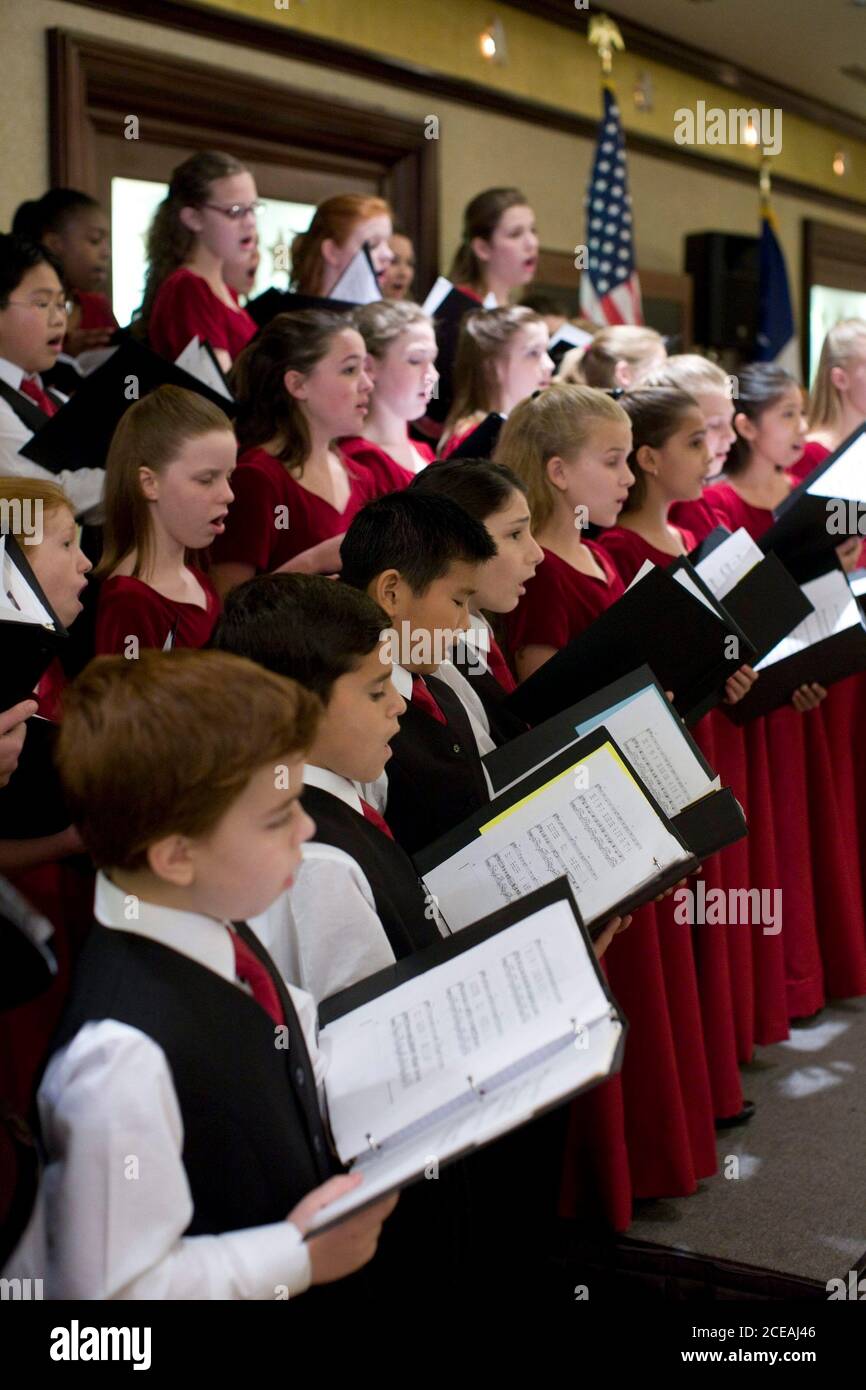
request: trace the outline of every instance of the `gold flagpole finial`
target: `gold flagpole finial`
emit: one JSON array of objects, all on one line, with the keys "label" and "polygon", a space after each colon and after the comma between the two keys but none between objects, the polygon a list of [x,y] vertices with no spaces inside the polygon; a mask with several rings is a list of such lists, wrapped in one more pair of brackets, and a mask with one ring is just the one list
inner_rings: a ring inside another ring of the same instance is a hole
[{"label": "gold flagpole finial", "polygon": [[603,75],[608,78],[611,74],[614,49],[620,52],[625,51],[625,46],[618,25],[608,16],[602,14],[591,18],[589,28],[588,39],[589,43],[598,49]]}]

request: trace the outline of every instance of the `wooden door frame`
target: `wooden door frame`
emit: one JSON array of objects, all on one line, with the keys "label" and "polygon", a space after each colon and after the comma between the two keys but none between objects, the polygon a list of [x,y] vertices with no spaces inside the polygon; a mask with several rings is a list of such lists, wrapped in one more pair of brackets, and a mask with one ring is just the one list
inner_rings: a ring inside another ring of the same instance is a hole
[{"label": "wooden door frame", "polygon": [[93,135],[96,130],[123,133],[126,116],[138,117],[140,137],[180,146],[218,147],[239,157],[273,160],[276,145],[293,159],[346,173],[356,160],[382,166],[382,192],[394,208],[395,218],[415,241],[419,287],[427,288],[437,275],[439,252],[438,185],[438,142],[425,137],[424,122],[395,116],[375,109],[218,68],[57,28],[47,31],[49,88],[50,170],[52,185],[75,187],[95,194],[97,182]]},{"label": "wooden door frame", "polygon": [[810,369],[810,324],[811,288],[815,283],[866,293],[866,239],[860,231],[823,222],[810,218],[804,218],[802,224],[802,301],[801,352],[805,382],[809,380]]}]

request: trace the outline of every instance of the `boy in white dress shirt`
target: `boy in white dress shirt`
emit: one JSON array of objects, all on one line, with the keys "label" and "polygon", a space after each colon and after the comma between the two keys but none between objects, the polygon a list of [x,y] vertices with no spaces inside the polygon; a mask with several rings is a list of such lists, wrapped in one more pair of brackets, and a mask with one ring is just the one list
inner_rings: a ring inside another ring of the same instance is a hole
[{"label": "boy in white dress shirt", "polygon": [[244,919],[261,912],[290,884],[313,826],[300,804],[304,753],[316,737],[320,703],[297,685],[227,653],[178,650],[170,654],[143,651],[136,662],[108,656],[95,660],[67,692],[57,757],[70,809],[98,868],[94,918],[37,1096],[46,1163],[32,1219],[6,1269],[10,1276],[43,1278],[47,1298],[283,1299],[352,1273],[370,1260],[395,1199],[386,1199],[320,1236],[304,1241],[312,1216],[359,1180],[339,1172],[321,1115],[319,1092],[324,1066],[316,1044],[314,1002],[285,983]]},{"label": "boy in white dress shirt", "polygon": [[101,505],[105,476],[103,468],[84,468],[53,473],[21,455],[19,451],[62,404],[66,397],[45,391],[39,374],[54,366],[62,348],[67,322],[67,293],[62,282],[59,265],[46,249],[11,234],[0,235],[0,475],[27,476],[55,481],[64,489],[78,515],[89,513]]},{"label": "boy in white dress shirt", "polygon": [[251,579],[229,593],[212,645],[257,661],[269,670],[294,679],[321,698],[325,708],[305,766],[303,804],[316,823],[315,837],[304,846],[302,863],[291,891],[283,894],[252,925],[285,976],[320,1000],[388,966],[397,959],[441,939],[434,906],[428,902],[410,859],[394,840],[386,823],[362,794],[362,787],[379,777],[391,756],[390,743],[407,706],[392,682],[392,666],[382,634],[389,624],[385,613],[367,595],[322,577],[279,573]]}]

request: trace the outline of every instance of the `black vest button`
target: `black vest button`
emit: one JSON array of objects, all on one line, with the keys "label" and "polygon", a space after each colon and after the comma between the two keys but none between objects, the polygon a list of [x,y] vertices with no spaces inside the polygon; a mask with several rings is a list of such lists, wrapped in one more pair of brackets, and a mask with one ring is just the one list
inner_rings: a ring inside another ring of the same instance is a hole
[{"label": "black vest button", "polygon": [[296,1081],[299,1086],[303,1086],[305,1083],[305,1077],[303,1069],[304,1068],[298,1067],[295,1072]]},{"label": "black vest button", "polygon": [[461,747],[459,743],[455,743],[453,746],[453,750],[455,754],[460,754],[461,750]]}]

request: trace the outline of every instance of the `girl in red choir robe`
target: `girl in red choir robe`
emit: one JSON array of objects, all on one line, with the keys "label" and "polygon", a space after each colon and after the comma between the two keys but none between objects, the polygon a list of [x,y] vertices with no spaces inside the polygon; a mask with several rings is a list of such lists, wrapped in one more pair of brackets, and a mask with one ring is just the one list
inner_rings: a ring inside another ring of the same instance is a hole
[{"label": "girl in red choir robe", "polygon": [[[52,944],[58,961],[58,973],[45,995],[0,1015],[0,1074],[3,1078],[2,1098],[18,1113],[27,1114],[34,1079],[61,1012],[72,963],[90,918],[94,874],[76,829],[71,824],[51,761],[54,728],[61,716],[65,675],[57,658],[34,689],[35,711],[31,705],[26,737],[17,767],[0,791],[0,869],[56,929]],[[0,496],[11,534],[16,536],[42,590],[64,627],[69,628],[82,611],[82,598],[91,564],[79,547],[74,512],[63,490],[52,481],[27,478],[0,477]],[[32,515],[35,508],[42,519],[38,540],[20,530],[22,516]],[[0,629],[0,657],[3,661],[3,633]]]},{"label": "girl in red choir robe", "polygon": [[470,312],[461,324],[454,367],[454,398],[444,425],[439,448],[440,457],[446,458],[473,432],[489,413],[496,412],[506,416],[520,401],[548,384],[553,374],[553,363],[547,352],[548,330],[542,317],[524,305]]},{"label": "girl in red choir robe", "polygon": [[[811,392],[808,413],[809,430],[802,460],[793,470],[801,482],[866,421],[866,319],[848,319],[835,324],[825,338]],[[834,684],[819,712],[824,724],[840,789],[857,807],[861,873],[866,869],[866,757],[862,752],[862,742],[852,737],[852,730],[861,727],[866,716],[866,679],[861,673]],[[866,562],[866,545],[858,537],[846,540],[836,551],[843,569],[862,568]],[[860,534],[866,529],[861,521]]]},{"label": "girl in red choir robe", "polygon": [[13,220],[12,232],[43,245],[55,255],[62,267],[64,279],[74,306],[69,317],[62,350],[67,356],[76,357],[84,351],[106,346],[118,326],[106,293],[107,277],[110,250],[110,231],[107,217],[97,199],[75,189],[52,188],[38,200],[26,202],[19,207]]},{"label": "girl in red choir robe", "polygon": [[374,195],[349,193],[334,196],[319,204],[307,230],[295,236],[291,249],[293,287],[298,294],[326,298],[330,297],[341,276],[362,247],[366,247],[379,282],[395,258],[390,244],[393,228],[391,208],[385,200]]},{"label": "girl in red choir robe", "polygon": [[402,488],[435,457],[430,445],[410,439],[407,426],[424,415],[438,380],[435,362],[438,349],[431,319],[420,307],[409,302],[390,303],[384,300],[359,308],[352,317],[353,325],[363,337],[368,355],[366,366],[374,384],[368,412],[359,434],[340,439],[339,446],[343,456],[363,464],[374,474],[384,491]]},{"label": "girl in red choir robe", "polygon": [[319,546],[321,572],[339,569],[339,543],[355,513],[368,501],[390,489],[366,467],[344,456],[334,441],[343,436],[356,435],[366,416],[373,383],[365,370],[366,348],[361,335],[336,313],[313,309],[277,315],[244,352],[232,377],[237,402],[236,429],[241,452],[232,485],[235,496],[223,533],[213,544],[211,573],[221,593],[255,575],[288,566],[302,554]]},{"label": "girl in red choir robe", "polygon": [[209,577],[187,559],[191,552],[204,551],[222,531],[233,495],[229,482],[236,463],[236,441],[229,421],[219,407],[193,393],[166,384],[134,404],[122,418],[113,436],[106,467],[104,552],[95,577],[101,581],[97,599],[95,641],[96,652],[134,657],[141,648],[204,647],[209,640],[219,613],[219,598]]},{"label": "girl in red choir robe", "polygon": [[[783,932],[790,1018],[809,1016],[822,1006],[826,995],[840,997],[866,993],[866,941],[855,815],[849,782],[840,777],[830,749],[825,720],[812,714],[826,694],[817,684],[793,693],[791,706],[775,711],[765,719],[772,776],[773,815],[778,849],[778,867],[783,896]],[[772,525],[772,513],[795,485],[788,469],[801,458],[805,431],[799,388],[793,378],[777,366],[758,364],[744,369],[739,376],[736,423],[739,439],[726,468],[726,480],[708,492],[714,516],[731,530],[743,525],[756,540]]]},{"label": "girl in red choir robe", "polygon": [[[638,911],[629,930],[614,940],[605,959],[613,991],[630,1022],[630,1037],[619,1082],[605,1085],[578,1107],[571,1170],[607,1170],[608,1213],[627,1209],[629,1188],[635,1197],[690,1194],[716,1167],[712,1101],[689,928],[679,928],[679,960],[670,962],[671,950],[661,944],[654,905]],[[625,587],[602,546],[582,540],[580,529],[588,523],[614,525],[634,479],[627,462],[632,445],[628,414],[603,391],[556,382],[539,395],[517,406],[503,428],[495,454],[525,482],[535,531],[545,556],[514,612],[506,617],[507,639],[519,679],[525,679],[621,596]],[[629,1181],[624,1183],[616,1125],[624,1125]],[[624,1109],[617,1120],[619,1096]]]},{"label": "girl in red choir robe", "polygon": [[140,321],[152,349],[174,362],[193,337],[208,342],[225,372],[256,332],[256,322],[238,303],[224,276],[225,265],[251,256],[255,248],[258,203],[255,182],[247,168],[232,156],[207,150],[190,157],[174,169],[167,196],[158,207],[147,236],[148,270]]},{"label": "girl in red choir robe", "polygon": [[493,188],[481,192],[472,199],[464,210],[462,237],[450,270],[450,277],[456,288],[485,305],[507,307],[514,292],[525,287],[533,279],[537,269],[539,246],[534,214],[524,194],[517,188]]},{"label": "girl in red choir robe", "polygon": [[[664,567],[694,546],[694,536],[667,520],[673,503],[698,499],[712,458],[705,418],[694,397],[667,385],[627,392],[621,401],[633,424],[633,450],[629,463],[636,478],[617,525],[602,533],[600,542],[614,559],[623,582],[629,584],[646,560]],[[788,1032],[781,946],[777,937],[764,935],[761,924],[695,923],[693,934],[715,1116],[727,1124],[752,1112],[743,1105],[738,1063],[751,1058],[755,1039],[773,1042]],[[744,808],[749,805],[746,744],[742,734],[722,713],[712,712],[693,731],[711,766],[720,773],[724,785],[731,786]],[[752,884],[749,841],[742,840],[701,866],[707,888],[747,888]],[[773,838],[767,838],[767,803],[752,796],[761,815],[748,817],[750,838],[762,838],[761,863],[772,871],[775,864]],[[756,676],[746,665],[727,682],[726,700],[731,704],[747,693]],[[668,919],[677,920],[677,909],[667,902],[658,906],[663,946],[677,940]],[[772,985],[777,1007],[768,1017],[763,1006]],[[757,787],[767,783],[765,763]],[[762,1007],[755,1018],[754,1000]]]}]

